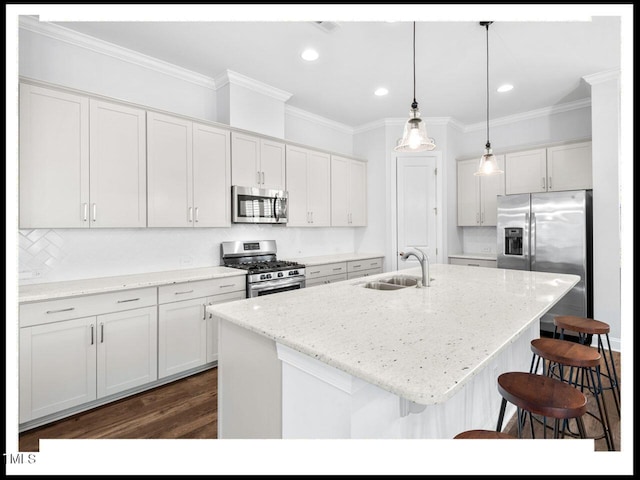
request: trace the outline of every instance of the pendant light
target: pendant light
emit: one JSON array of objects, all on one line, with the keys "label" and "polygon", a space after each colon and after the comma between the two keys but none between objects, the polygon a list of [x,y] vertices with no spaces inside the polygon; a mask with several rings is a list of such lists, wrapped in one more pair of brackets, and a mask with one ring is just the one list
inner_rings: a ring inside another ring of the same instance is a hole
[{"label": "pendant light", "polygon": [[478,22],[486,28],[486,46],[487,81],[486,85],[487,93],[487,140],[484,153],[481,158],[479,164],[478,169],[473,175],[484,176],[499,174],[503,173],[503,171],[499,169],[496,158],[492,152],[491,145],[489,139],[489,39],[488,35],[489,27],[493,22],[489,21]]},{"label": "pendant light", "polygon": [[427,150],[433,150],[435,147],[434,139],[428,137],[425,124],[421,118],[416,99],[415,91],[416,87],[415,72],[415,22],[413,22],[413,74],[414,96],[413,101],[411,105],[410,116],[405,125],[402,138],[394,150],[400,152],[419,152]]}]

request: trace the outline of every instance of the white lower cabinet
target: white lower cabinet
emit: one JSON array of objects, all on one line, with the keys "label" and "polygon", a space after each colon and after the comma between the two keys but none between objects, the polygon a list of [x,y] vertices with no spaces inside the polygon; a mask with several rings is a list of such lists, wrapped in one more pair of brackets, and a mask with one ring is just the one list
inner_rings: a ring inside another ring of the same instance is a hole
[{"label": "white lower cabinet", "polygon": [[138,309],[37,325],[20,329],[20,419],[21,423],[73,407],[153,381],[157,379],[156,345],[157,315],[155,306]]},{"label": "white lower cabinet", "polygon": [[383,273],[382,262],[382,258],[370,258],[372,259],[367,259],[355,261],[349,261],[347,264],[347,278],[351,279],[364,277],[381,273]]},{"label": "white lower cabinet", "polygon": [[[204,365],[217,359],[217,324],[213,325],[213,318],[205,311],[208,305],[246,298],[245,276],[224,279],[206,280],[159,287],[160,304],[158,309],[159,313],[158,350],[158,377],[162,378]],[[176,298],[185,298],[185,300],[173,301],[169,303],[163,303],[164,299],[172,300]]]},{"label": "white lower cabinet", "polygon": [[336,263],[318,265],[307,267],[305,271],[305,286],[306,288],[318,285],[333,283],[340,281],[347,280],[347,262],[338,262]]}]

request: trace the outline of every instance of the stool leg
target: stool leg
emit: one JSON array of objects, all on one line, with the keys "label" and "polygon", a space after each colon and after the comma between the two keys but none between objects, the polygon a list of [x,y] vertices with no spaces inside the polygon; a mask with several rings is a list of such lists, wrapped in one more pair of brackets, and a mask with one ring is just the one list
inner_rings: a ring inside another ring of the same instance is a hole
[{"label": "stool leg", "polygon": [[500,409],[498,421],[496,429],[497,433],[502,431],[502,425],[505,413],[505,412],[507,401],[504,397],[501,402],[501,407]]},{"label": "stool leg", "polygon": [[584,439],[585,437],[586,439],[586,433],[582,417],[576,417],[576,420],[579,432],[580,432],[580,437]]},{"label": "stool leg", "polygon": [[[612,353],[608,334],[606,334],[607,345],[608,349],[608,358],[600,335],[598,335],[598,351],[602,353],[607,374],[618,414],[620,416],[620,390],[618,378]],[[609,361],[611,365],[611,369],[609,365]]]},{"label": "stool leg", "polygon": [[594,395],[600,416],[601,421],[603,428],[604,435],[607,445],[609,451],[613,451],[615,449],[607,408],[601,381],[600,367],[596,365],[596,373],[594,379],[594,372],[592,368],[589,368],[589,372],[591,379],[590,381],[593,388]]}]

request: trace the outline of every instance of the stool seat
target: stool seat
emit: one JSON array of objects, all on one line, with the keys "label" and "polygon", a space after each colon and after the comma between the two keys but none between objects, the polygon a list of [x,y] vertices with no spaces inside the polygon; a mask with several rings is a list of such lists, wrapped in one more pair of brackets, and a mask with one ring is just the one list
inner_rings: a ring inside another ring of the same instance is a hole
[{"label": "stool seat", "polygon": [[591,318],[572,316],[556,316],[554,319],[554,324],[559,328],[563,328],[577,332],[588,334],[608,334],[610,331],[610,326],[606,323]]},{"label": "stool seat", "polygon": [[535,414],[558,419],[568,419],[581,417],[587,412],[587,397],[577,389],[556,379],[542,375],[522,372],[508,372],[501,374],[498,378],[498,389],[503,398],[520,408]]},{"label": "stool seat", "polygon": [[470,430],[462,432],[456,435],[453,439],[516,439],[518,438],[508,434],[507,433],[489,430],[483,430],[479,429],[477,430]]},{"label": "stool seat", "polygon": [[531,341],[531,348],[533,353],[552,362],[559,363],[565,365],[584,368],[595,367],[600,364],[601,356],[597,349],[577,343],[568,341],[548,338],[539,338]]}]

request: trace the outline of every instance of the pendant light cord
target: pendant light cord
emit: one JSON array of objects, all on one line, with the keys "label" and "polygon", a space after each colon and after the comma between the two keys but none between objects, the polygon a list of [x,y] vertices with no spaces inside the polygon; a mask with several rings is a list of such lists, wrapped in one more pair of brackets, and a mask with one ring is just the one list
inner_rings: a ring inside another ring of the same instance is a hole
[{"label": "pendant light cord", "polygon": [[487,139],[486,148],[490,148],[489,133],[489,39],[488,34],[489,26],[490,22],[487,22],[485,26],[486,26],[486,64],[487,62],[486,69],[486,91],[487,113]]},{"label": "pendant light cord", "polygon": [[414,20],[413,25],[413,84],[414,96],[412,105],[412,109],[416,109],[418,106],[416,99],[416,79],[415,56],[415,42],[416,34],[415,36],[416,27],[416,23]]}]

